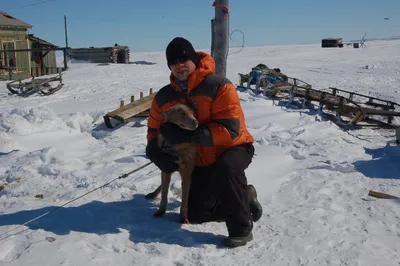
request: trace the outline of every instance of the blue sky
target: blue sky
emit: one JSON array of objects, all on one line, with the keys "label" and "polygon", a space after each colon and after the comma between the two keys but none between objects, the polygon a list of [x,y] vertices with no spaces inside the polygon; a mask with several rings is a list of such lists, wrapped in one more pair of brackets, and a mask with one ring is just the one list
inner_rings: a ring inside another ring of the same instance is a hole
[{"label": "blue sky", "polygon": [[[26,5],[44,1],[45,0],[1,0],[0,9],[34,26],[30,33],[60,46],[65,46],[64,31],[64,15],[67,15],[69,43],[72,48],[95,46],[111,46],[115,43],[128,46],[132,52],[151,51],[163,51],[170,40],[176,36],[182,36],[190,40],[196,49],[210,48],[211,38],[210,22],[215,13],[212,0],[156,0],[150,1],[126,0],[56,0],[27,7],[20,7]],[[338,0],[334,1],[320,0],[280,0],[276,1],[258,0],[230,0],[230,32],[237,30],[244,32],[245,38],[245,46],[256,46],[286,44],[316,43],[326,37],[341,37],[345,40],[358,39],[367,31],[367,37],[379,38],[400,35],[399,0],[374,1],[370,0]],[[241,46],[243,37],[238,33],[232,36],[230,47]],[[383,20],[386,16],[391,20]]]}]

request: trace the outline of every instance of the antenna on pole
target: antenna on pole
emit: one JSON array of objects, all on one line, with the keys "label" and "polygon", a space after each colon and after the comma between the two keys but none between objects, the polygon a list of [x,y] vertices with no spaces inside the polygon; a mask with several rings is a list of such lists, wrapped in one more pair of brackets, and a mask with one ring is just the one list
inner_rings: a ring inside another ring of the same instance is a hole
[{"label": "antenna on pole", "polygon": [[366,37],[367,33],[365,32],[361,40],[360,45],[362,47],[366,47],[365,43],[366,41]]}]

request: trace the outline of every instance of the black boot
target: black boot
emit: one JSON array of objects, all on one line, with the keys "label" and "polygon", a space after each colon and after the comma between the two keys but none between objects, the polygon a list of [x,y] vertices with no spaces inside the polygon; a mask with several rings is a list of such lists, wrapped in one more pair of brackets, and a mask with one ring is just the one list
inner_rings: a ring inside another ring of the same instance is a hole
[{"label": "black boot", "polygon": [[232,248],[243,246],[244,246],[253,239],[253,236],[251,232],[250,233],[250,234],[246,236],[234,237],[226,237],[223,242],[224,246]]},{"label": "black boot", "polygon": [[252,216],[254,222],[258,221],[261,217],[263,212],[262,207],[257,198],[257,193],[255,187],[252,185],[248,185],[249,195],[249,205]]},{"label": "black boot", "polygon": [[232,248],[237,247],[244,246],[253,239],[252,228],[253,230],[253,222],[249,220],[249,224],[244,226],[245,225],[240,225],[240,227],[237,223],[235,226],[233,224],[228,227],[229,236],[225,238],[223,242],[224,246],[230,247]]}]

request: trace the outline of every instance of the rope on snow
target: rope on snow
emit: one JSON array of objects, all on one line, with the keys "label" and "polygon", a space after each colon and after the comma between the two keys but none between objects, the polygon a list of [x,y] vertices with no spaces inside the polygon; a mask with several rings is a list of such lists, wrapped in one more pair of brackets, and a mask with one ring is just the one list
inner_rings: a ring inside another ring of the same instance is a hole
[{"label": "rope on snow", "polygon": [[[51,213],[87,195],[106,186],[110,184],[118,179],[122,179],[127,177],[132,174],[139,171],[153,163],[149,162],[139,167],[112,180],[88,192],[84,193],[84,194],[65,203],[59,206],[55,207],[49,211],[27,221],[22,224],[15,227],[0,234],[0,241],[4,240],[12,235],[9,233],[11,232],[18,229]],[[8,235],[4,237],[3,238],[4,235]],[[26,230],[21,231],[22,232]]]}]

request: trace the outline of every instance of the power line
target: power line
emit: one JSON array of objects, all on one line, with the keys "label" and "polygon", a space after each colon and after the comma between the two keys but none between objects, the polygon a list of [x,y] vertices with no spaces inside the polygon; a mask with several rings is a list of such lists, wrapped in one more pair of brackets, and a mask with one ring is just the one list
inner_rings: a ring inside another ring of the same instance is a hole
[{"label": "power line", "polygon": [[14,7],[2,10],[5,11],[16,9],[23,8],[27,7],[34,6],[42,4],[49,2],[55,2],[55,0],[42,0],[44,1],[36,2],[29,4],[21,6]]}]

